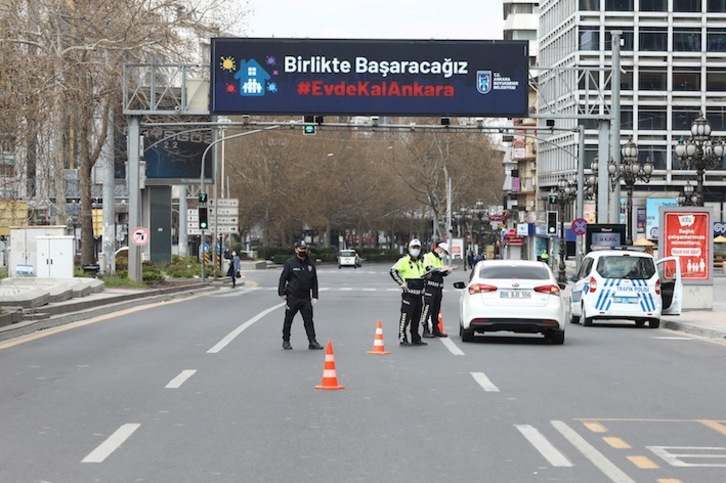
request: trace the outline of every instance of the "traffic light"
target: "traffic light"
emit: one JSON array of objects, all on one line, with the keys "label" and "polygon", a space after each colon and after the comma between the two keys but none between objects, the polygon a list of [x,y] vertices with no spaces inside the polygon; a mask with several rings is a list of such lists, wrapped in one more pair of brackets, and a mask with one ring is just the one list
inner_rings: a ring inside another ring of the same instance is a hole
[{"label": "traffic light", "polygon": [[315,121],[315,117],[307,115],[303,117],[303,135],[315,135],[316,131]]},{"label": "traffic light", "polygon": [[547,211],[547,235],[553,236],[557,234],[557,227],[558,215],[556,211]]},{"label": "traffic light", "polygon": [[557,194],[549,194],[548,196],[548,200],[550,204],[557,204],[558,200],[558,198]]},{"label": "traffic light", "polygon": [[208,197],[207,193],[200,193],[198,199],[200,203],[207,203]]},{"label": "traffic light", "polygon": [[199,207],[198,209],[199,227],[201,230],[205,230],[209,228],[208,219],[208,211],[207,207]]}]

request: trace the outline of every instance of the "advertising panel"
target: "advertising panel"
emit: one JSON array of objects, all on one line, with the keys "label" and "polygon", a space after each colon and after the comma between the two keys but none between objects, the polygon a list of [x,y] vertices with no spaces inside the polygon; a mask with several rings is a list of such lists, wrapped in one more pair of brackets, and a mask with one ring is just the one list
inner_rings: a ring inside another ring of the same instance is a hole
[{"label": "advertising panel", "polygon": [[603,224],[589,223],[586,225],[585,242],[585,253],[595,250],[622,246],[625,242],[625,224]]},{"label": "advertising panel", "polygon": [[712,216],[710,208],[682,208],[660,207],[662,238],[659,243],[659,253],[661,258],[675,256],[680,257],[681,270],[683,282],[707,282],[712,281],[712,273],[713,257]]},{"label": "advertising panel", "polygon": [[646,220],[645,235],[648,240],[659,240],[659,227],[660,219],[659,210],[661,206],[667,206],[674,207],[678,206],[677,200],[674,198],[648,198],[646,201]]},{"label": "advertising panel", "polygon": [[216,114],[274,114],[444,116],[517,117],[528,115],[528,41],[357,40],[213,38],[211,52],[211,111]]}]

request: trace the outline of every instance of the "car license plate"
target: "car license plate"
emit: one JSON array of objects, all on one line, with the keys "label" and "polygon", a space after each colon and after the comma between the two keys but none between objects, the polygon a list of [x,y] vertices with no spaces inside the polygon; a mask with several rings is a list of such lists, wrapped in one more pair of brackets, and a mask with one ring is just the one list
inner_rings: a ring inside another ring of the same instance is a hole
[{"label": "car license plate", "polygon": [[616,297],[618,296],[614,297],[614,302],[617,303],[628,304],[632,304],[637,303],[637,298],[635,297]]},{"label": "car license plate", "polygon": [[509,299],[526,299],[531,298],[531,291],[505,290],[501,290],[500,293],[500,298]]}]

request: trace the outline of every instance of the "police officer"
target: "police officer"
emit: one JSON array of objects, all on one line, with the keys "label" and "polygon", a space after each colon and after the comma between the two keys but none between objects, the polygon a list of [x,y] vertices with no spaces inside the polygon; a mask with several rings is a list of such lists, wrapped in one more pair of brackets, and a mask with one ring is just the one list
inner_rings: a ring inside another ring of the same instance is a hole
[{"label": "police officer", "polygon": [[[422,310],[425,281],[423,277],[426,272],[421,255],[421,242],[417,239],[411,239],[408,248],[408,254],[398,260],[391,268],[390,275],[399,285],[402,291],[401,313],[399,323],[399,341],[401,346],[423,346],[428,344],[422,341],[418,331],[419,322]],[[411,341],[409,342],[406,335],[406,329],[410,326]]]},{"label": "police officer", "polygon": [[292,257],[285,262],[279,282],[278,291],[279,296],[287,301],[283,329],[283,349],[292,350],[290,343],[291,327],[294,317],[299,310],[302,315],[305,329],[309,343],[309,349],[314,350],[324,349],[316,340],[313,318],[313,310],[312,305],[316,303],[318,298],[318,282],[316,268],[308,256],[307,245],[305,241],[300,241],[295,244],[296,256]]},{"label": "police officer", "polygon": [[426,281],[423,303],[423,310],[421,320],[421,324],[423,327],[423,337],[429,338],[438,337],[448,337],[448,335],[440,331],[438,324],[438,316],[441,306],[444,277],[448,275],[448,271],[443,271],[445,267],[444,261],[441,258],[443,254],[449,255],[449,245],[444,242],[439,242],[435,248],[430,252],[425,254],[423,259],[426,272],[438,269],[438,271],[432,271]]}]

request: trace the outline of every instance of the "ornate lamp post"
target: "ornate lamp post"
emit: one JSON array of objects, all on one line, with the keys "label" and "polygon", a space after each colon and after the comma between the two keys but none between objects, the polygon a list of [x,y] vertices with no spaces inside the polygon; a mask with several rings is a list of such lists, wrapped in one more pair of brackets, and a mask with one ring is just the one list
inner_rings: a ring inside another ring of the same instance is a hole
[{"label": "ornate lamp post", "polygon": [[585,183],[584,192],[585,198],[591,200],[596,199],[597,195],[598,183],[598,157],[596,156],[593,160],[591,164],[591,174],[585,178]]},{"label": "ornate lamp post", "polygon": [[575,199],[577,192],[577,187],[575,182],[562,176],[558,181],[557,190],[552,194],[556,194],[559,208],[559,221],[560,225],[559,242],[559,251],[558,282],[566,283],[566,266],[565,262],[566,250],[566,246],[564,226],[564,207],[569,204]]},{"label": "ornate lamp post", "polygon": [[696,201],[695,206],[703,206],[703,192],[704,170],[717,167],[721,164],[725,150],[724,143],[719,139],[713,139],[711,136],[711,125],[701,112],[698,118],[693,121],[691,128],[691,136],[687,139],[681,138],[675,148],[676,157],[689,169],[694,167],[697,173]]},{"label": "ornate lamp post", "polygon": [[627,218],[626,245],[633,245],[632,235],[633,187],[637,181],[649,182],[653,171],[653,165],[649,157],[641,164],[638,157],[639,151],[637,145],[633,142],[631,137],[621,150],[622,158],[622,162],[619,167],[614,162],[611,158],[608,163],[608,172],[613,190],[617,183],[621,180],[626,184],[627,192]]},{"label": "ornate lamp post", "polygon": [[698,198],[694,193],[694,189],[688,180],[684,187],[682,192],[677,195],[677,201],[680,206],[698,206]]}]

